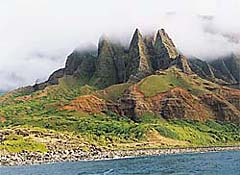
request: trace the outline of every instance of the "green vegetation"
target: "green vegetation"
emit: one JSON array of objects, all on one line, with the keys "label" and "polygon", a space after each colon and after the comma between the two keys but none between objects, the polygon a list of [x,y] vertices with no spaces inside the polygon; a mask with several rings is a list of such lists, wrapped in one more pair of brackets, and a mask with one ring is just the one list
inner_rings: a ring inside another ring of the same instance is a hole
[{"label": "green vegetation", "polygon": [[188,142],[188,145],[195,146],[203,146],[231,144],[240,144],[240,129],[239,125],[231,123],[223,122],[219,122],[211,120],[204,122],[188,120],[176,120],[166,121],[162,119],[159,120],[157,116],[146,115],[148,116],[143,116],[142,122],[147,123],[149,127],[153,127],[155,129],[163,136],[174,139]]},{"label": "green vegetation", "polygon": [[[157,131],[159,135],[172,140],[172,142],[166,142],[159,146],[157,141],[154,145],[150,145],[147,147],[174,147],[176,146],[174,142],[182,141],[182,144],[178,144],[178,146],[183,147],[192,146],[190,147],[201,146],[212,146],[235,145],[240,144],[240,129],[238,125],[227,123],[221,123],[213,121],[199,122],[200,121],[177,120],[167,121],[156,116],[149,115],[142,116],[141,120],[137,122],[133,122],[127,118],[117,116],[110,113],[107,115],[94,115],[80,114],[76,112],[71,112],[63,111],[53,115],[42,117],[34,117],[22,119],[15,119],[13,123],[7,122],[1,127],[10,128],[16,125],[26,127],[32,127],[45,128],[62,133],[66,132],[71,133],[74,135],[78,135],[82,138],[84,142],[109,149],[120,149],[137,148],[133,143],[148,143],[149,138],[148,133],[153,130]],[[28,138],[14,136],[10,136],[0,147],[0,149],[6,149],[11,152],[17,152],[22,150],[37,151],[43,152],[47,150],[42,142],[39,143]]]},{"label": "green vegetation", "polygon": [[111,86],[105,89],[98,92],[98,95],[106,100],[111,100],[115,101],[120,97],[122,96],[125,90],[129,87],[130,87],[131,84],[129,83],[122,83],[124,84],[119,84]]},{"label": "green vegetation", "polygon": [[159,93],[166,92],[171,89],[176,87],[180,87],[188,91],[194,95],[198,95],[203,93],[207,91],[206,90],[203,86],[204,84],[208,84],[210,83],[214,88],[214,84],[211,83],[198,77],[187,76],[173,68],[171,68],[164,73],[160,75],[152,75],[140,81],[139,86],[140,91],[142,91],[146,97],[154,96],[155,95]]},{"label": "green vegetation", "polygon": [[[151,114],[146,114],[140,117],[139,121],[135,122],[126,117],[122,117],[108,111],[101,114],[89,114],[75,111],[63,110],[63,106],[69,104],[72,100],[81,95],[91,94],[95,94],[107,100],[114,100],[123,95],[123,91],[129,87],[129,84],[114,85],[104,90],[98,91],[95,88],[85,85],[80,86],[74,79],[62,78],[59,85],[48,87],[44,90],[32,93],[20,92],[10,94],[7,98],[1,97],[0,100],[0,131],[10,129],[16,127],[29,128],[36,127],[42,130],[46,129],[57,133],[60,135],[66,132],[70,140],[73,137],[78,136],[81,142],[91,144],[110,149],[123,149],[147,147],[167,147],[206,146],[235,145],[240,144],[240,129],[239,125],[228,123],[222,123],[214,121],[205,121],[205,122],[186,120],[174,120],[168,121]],[[205,81],[201,80],[202,84],[196,85],[193,77],[185,78],[171,70],[168,74],[150,76],[138,84],[140,89],[146,96],[152,96],[160,92],[164,92],[173,87],[183,87],[193,93],[200,93],[207,89],[202,88]],[[18,152],[23,150],[44,152],[47,151],[47,143],[34,139],[29,136],[24,136],[23,135],[9,135],[0,145],[0,151],[4,149],[10,152]],[[84,149],[88,150],[86,144]],[[154,132],[155,135],[148,134]]]},{"label": "green vegetation", "polygon": [[144,92],[145,96],[150,97],[148,96],[153,96],[159,93],[168,91],[170,89],[175,87],[179,87],[179,85],[187,87],[190,87],[184,80],[179,77],[179,78],[171,74],[168,74],[163,76],[159,75],[154,75],[150,76],[142,81],[139,86],[141,91]]},{"label": "green vegetation", "polygon": [[20,152],[24,150],[26,151],[35,152],[46,152],[48,151],[46,147],[43,143],[41,143],[34,141],[30,138],[24,138],[23,136],[19,135],[8,135],[5,139],[7,140],[3,141],[2,142],[0,145],[0,150],[4,149],[8,151],[9,152]]}]

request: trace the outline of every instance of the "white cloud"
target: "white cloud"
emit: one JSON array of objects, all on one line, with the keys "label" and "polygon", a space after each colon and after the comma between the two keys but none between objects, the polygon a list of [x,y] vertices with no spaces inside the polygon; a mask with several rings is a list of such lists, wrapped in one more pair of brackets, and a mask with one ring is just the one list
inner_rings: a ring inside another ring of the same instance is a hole
[{"label": "white cloud", "polygon": [[[238,0],[176,0],[123,0],[119,1],[107,0],[40,0],[36,1],[30,0],[9,0],[0,2],[0,89],[10,89],[34,83],[36,79],[46,79],[49,74],[56,69],[64,65],[64,61],[67,55],[76,47],[85,43],[92,43],[96,44],[99,37],[102,33],[128,41],[134,29],[138,27],[145,33],[161,28],[165,28],[180,50],[187,55],[194,55],[200,57],[212,57],[222,55],[230,52],[239,48],[238,44],[229,42],[229,39],[223,36],[230,34],[239,37],[240,35],[240,23],[237,21],[240,16],[240,4]],[[204,20],[197,15],[207,15],[214,16],[213,20]]]}]

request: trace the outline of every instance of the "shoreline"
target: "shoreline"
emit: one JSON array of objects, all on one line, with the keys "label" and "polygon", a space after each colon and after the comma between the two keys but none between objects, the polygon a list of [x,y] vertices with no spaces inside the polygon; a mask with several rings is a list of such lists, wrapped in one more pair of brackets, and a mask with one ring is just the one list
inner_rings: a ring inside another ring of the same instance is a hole
[{"label": "shoreline", "polygon": [[214,146],[212,147],[199,147],[177,148],[151,148],[147,149],[125,150],[119,150],[115,151],[107,150],[101,150],[97,148],[93,147],[90,152],[85,152],[77,149],[73,150],[64,150],[50,151],[46,153],[38,153],[27,152],[15,153],[11,153],[4,155],[0,155],[0,167],[11,166],[35,165],[55,163],[68,162],[84,161],[103,160],[121,159],[128,158],[140,157],[145,156],[153,156],[173,154],[194,153],[218,152],[225,151],[240,151],[240,146]]}]

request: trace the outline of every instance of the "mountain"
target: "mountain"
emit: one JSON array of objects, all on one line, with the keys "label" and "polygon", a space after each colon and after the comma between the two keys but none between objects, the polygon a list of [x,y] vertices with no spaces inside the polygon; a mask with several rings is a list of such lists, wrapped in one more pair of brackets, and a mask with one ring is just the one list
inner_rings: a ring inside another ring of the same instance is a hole
[{"label": "mountain", "polygon": [[128,49],[126,49],[119,43],[114,43],[105,36],[100,38],[98,46],[98,50],[90,50],[88,49],[79,51],[75,50],[72,54],[68,56],[65,67],[54,72],[46,82],[34,85],[33,87],[33,91],[44,89],[47,86],[57,84],[59,79],[65,77],[74,77],[79,79],[80,83],[95,86],[99,88],[105,88],[111,85],[131,81],[138,81],[147,76],[160,69],[164,69],[175,65],[184,71],[190,73],[191,71],[186,58],[178,53],[176,48],[172,41],[168,36],[163,29],[158,31],[155,37],[151,36],[143,37],[139,30],[137,28],[134,33]]},{"label": "mountain", "polygon": [[[198,146],[223,145],[240,144],[239,132],[240,116],[240,90],[221,85],[228,81],[235,84],[238,79],[238,62],[235,56],[220,61],[206,62],[196,59],[189,59],[178,52],[176,47],[166,32],[162,28],[153,36],[144,36],[136,28],[128,48],[104,36],[99,39],[98,48],[75,49],[67,58],[65,67],[55,71],[51,74],[46,82],[41,83],[15,90],[0,97],[0,126],[8,129],[0,132],[7,132],[10,136],[6,138],[6,144],[0,148],[7,149],[9,153],[18,144],[19,150],[40,151],[55,149],[61,150],[79,147],[84,150],[94,145],[103,149],[125,149],[141,147]],[[58,141],[51,143],[49,137]],[[26,147],[30,142],[34,147]]]},{"label": "mountain", "polygon": [[[111,88],[112,85],[119,86],[123,83],[128,84],[128,88],[124,89],[122,96],[118,96],[116,101],[112,99],[102,100],[104,96],[92,95],[93,102],[87,105],[92,106],[101,101],[102,108],[98,108],[98,112],[111,111],[118,114],[127,116],[134,120],[138,120],[143,113],[150,113],[159,115],[166,119],[181,118],[199,120],[214,119],[223,121],[227,120],[239,123],[240,119],[239,103],[231,101],[239,100],[239,91],[229,89],[217,85],[211,82],[222,84],[228,82],[236,85],[238,78],[238,58],[233,55],[231,57],[213,61],[209,63],[196,59],[189,59],[178,53],[177,49],[167,33],[162,29],[157,31],[156,35],[143,37],[138,28],[136,29],[132,37],[128,50],[119,43],[113,42],[105,36],[100,38],[97,51],[93,48],[79,51],[74,51],[67,59],[65,67],[54,72],[46,82],[34,85],[32,91],[43,90],[47,87],[53,85],[57,85],[63,78],[64,81],[75,80],[79,86],[87,85],[99,89]],[[67,106],[63,107],[84,112],[92,111],[90,109],[86,110],[79,107],[83,103],[82,98],[86,98],[81,96]],[[233,97],[226,96],[227,94]],[[213,82],[205,81],[208,80]]]}]

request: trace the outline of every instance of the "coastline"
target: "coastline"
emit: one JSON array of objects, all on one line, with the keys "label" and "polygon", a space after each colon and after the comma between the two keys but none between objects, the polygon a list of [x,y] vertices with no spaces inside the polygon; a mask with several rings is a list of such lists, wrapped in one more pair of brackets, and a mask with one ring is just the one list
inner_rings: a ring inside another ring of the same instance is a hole
[{"label": "coastline", "polygon": [[0,167],[7,166],[14,166],[33,165],[66,162],[82,161],[101,160],[118,159],[134,157],[149,156],[165,155],[170,154],[193,153],[219,152],[222,151],[240,151],[240,146],[216,146],[214,147],[200,147],[178,148],[155,148],[131,150],[119,150],[115,151],[107,150],[101,150],[97,148],[93,147],[90,152],[85,152],[77,149],[73,150],[64,150],[50,151],[46,153],[35,153],[27,152],[15,153],[11,153],[3,155],[0,155]]}]

